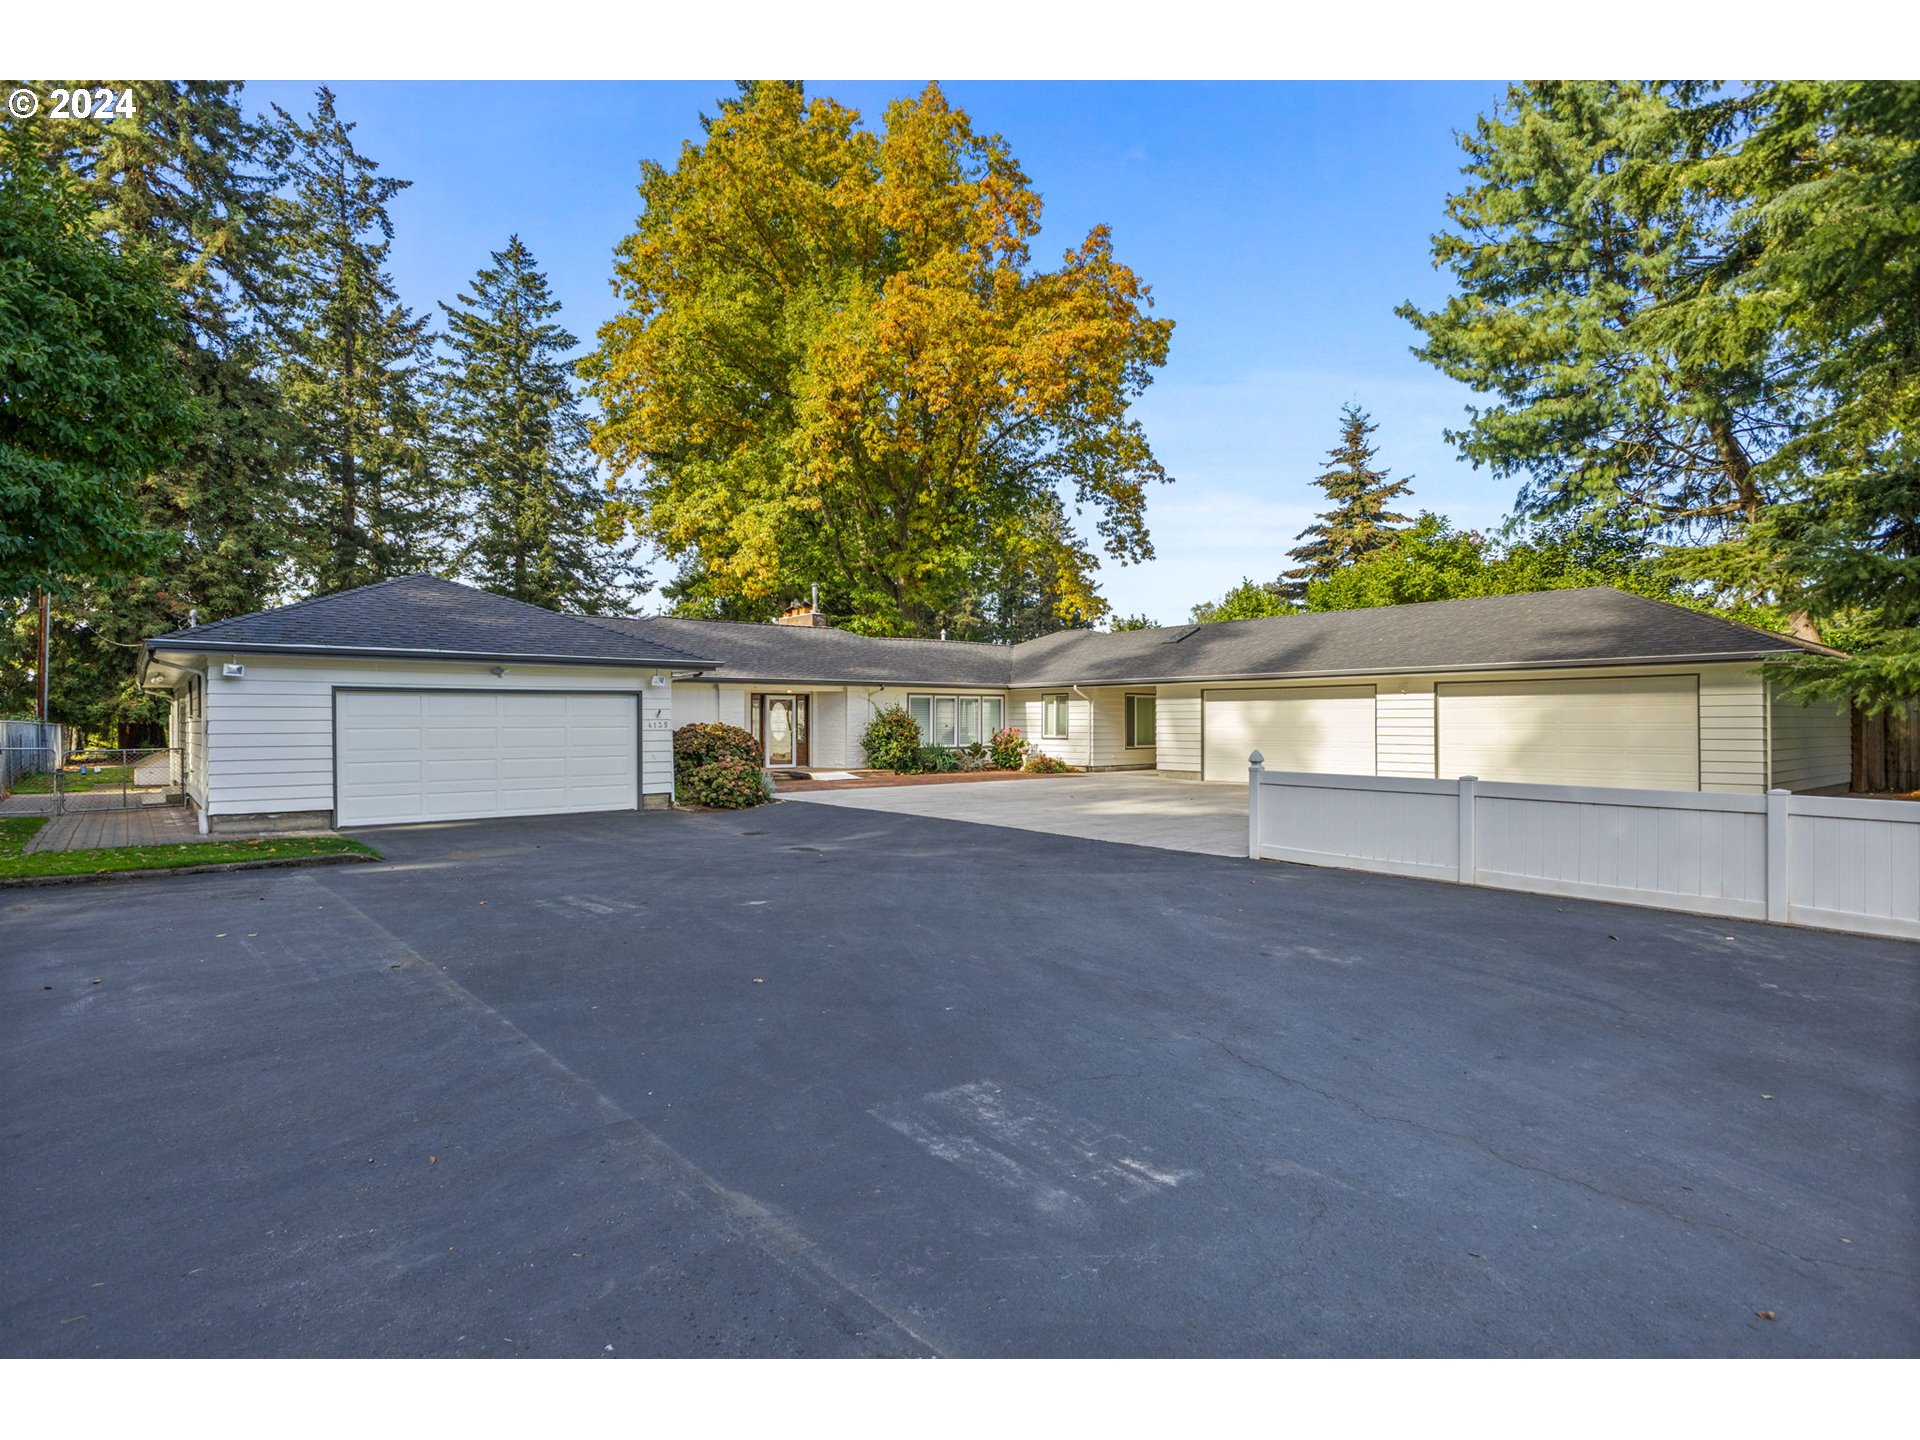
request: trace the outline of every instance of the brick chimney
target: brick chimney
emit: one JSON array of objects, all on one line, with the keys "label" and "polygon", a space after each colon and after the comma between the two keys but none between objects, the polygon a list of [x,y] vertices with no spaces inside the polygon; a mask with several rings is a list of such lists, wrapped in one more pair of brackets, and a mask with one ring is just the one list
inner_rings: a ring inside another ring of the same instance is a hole
[{"label": "brick chimney", "polygon": [[826,627],[829,623],[826,616],[818,607],[818,588],[816,584],[812,589],[812,603],[795,600],[789,603],[784,613],[776,619],[774,623],[791,626],[814,627]]}]

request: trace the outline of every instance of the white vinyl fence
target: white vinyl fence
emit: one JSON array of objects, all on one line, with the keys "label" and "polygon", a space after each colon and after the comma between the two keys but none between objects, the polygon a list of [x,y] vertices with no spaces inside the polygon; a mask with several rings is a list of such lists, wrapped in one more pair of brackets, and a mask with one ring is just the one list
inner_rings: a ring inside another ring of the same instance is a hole
[{"label": "white vinyl fence", "polygon": [[0,722],[0,793],[11,788],[17,779],[57,770],[63,756],[64,734],[62,725],[28,720],[8,719]]},{"label": "white vinyl fence", "polygon": [[1254,857],[1920,940],[1920,803],[1793,795],[1780,789],[1761,796],[1480,782],[1269,772],[1255,751],[1249,774],[1249,854]]}]

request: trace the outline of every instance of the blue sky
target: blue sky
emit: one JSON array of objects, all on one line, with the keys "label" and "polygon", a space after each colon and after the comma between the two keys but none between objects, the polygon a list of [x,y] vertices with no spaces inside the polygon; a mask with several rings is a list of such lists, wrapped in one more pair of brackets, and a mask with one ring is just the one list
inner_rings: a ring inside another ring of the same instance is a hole
[{"label": "blue sky", "polygon": [[[1272,578],[1322,494],[1311,482],[1336,434],[1340,405],[1357,400],[1378,421],[1382,463],[1414,478],[1414,504],[1481,528],[1498,523],[1512,505],[1512,487],[1460,463],[1441,435],[1472,397],[1409,354],[1414,332],[1391,312],[1403,300],[1434,304],[1448,292],[1427,245],[1459,173],[1455,135],[1499,99],[1502,82],[1395,83],[941,82],[979,128],[1004,134],[1046,203],[1035,259],[1048,264],[1098,222],[1112,226],[1117,253],[1152,286],[1158,313],[1176,320],[1170,360],[1137,410],[1173,483],[1153,491],[1147,514],[1158,557],[1142,566],[1103,565],[1101,586],[1117,611],[1171,623],[1246,576]],[[644,157],[670,162],[731,81],[610,83],[344,82],[333,86],[363,152],[414,185],[394,203],[393,271],[408,303],[422,310],[454,295],[510,233],[520,233],[550,275],[570,328],[586,342],[616,307],[609,288],[612,250],[635,220],[637,165]],[[877,121],[887,101],[927,82],[807,82]],[[308,112],[312,84],[252,82],[248,100]]]}]

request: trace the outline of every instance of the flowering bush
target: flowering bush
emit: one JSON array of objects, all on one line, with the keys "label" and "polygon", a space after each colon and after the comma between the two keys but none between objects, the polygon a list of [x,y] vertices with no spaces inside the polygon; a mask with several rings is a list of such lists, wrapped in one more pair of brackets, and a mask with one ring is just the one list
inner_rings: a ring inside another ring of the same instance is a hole
[{"label": "flowering bush", "polygon": [[750,733],[736,726],[716,723],[694,723],[682,727],[674,733],[676,799],[683,803],[723,809],[747,808],[770,799],[771,786],[762,768],[759,744]]},{"label": "flowering bush", "polygon": [[1017,728],[1008,727],[995,732],[987,744],[994,767],[1003,770],[1017,770],[1021,768],[1028,751],[1028,742]]},{"label": "flowering bush", "polygon": [[896,704],[879,710],[863,731],[862,744],[870,767],[904,773],[916,773],[928,768],[922,761],[923,748],[918,724],[905,707]]},{"label": "flowering bush", "polygon": [[1068,773],[1074,768],[1066,762],[1044,753],[1034,753],[1027,758],[1024,769],[1030,773],[1045,774]]},{"label": "flowering bush", "polygon": [[736,759],[758,766],[761,760],[760,744],[753,735],[742,728],[722,723],[693,723],[681,727],[674,733],[673,744],[677,774],[682,768],[702,766],[726,759]]},{"label": "flowering bush", "polygon": [[745,808],[763,803],[770,798],[770,784],[764,771],[756,764],[734,758],[726,758],[676,771],[676,798],[683,803],[719,809]]}]

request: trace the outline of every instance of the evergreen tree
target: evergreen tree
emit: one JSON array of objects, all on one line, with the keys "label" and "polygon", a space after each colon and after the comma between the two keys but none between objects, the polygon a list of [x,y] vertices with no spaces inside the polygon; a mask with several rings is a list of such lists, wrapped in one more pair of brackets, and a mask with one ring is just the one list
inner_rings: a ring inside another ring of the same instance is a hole
[{"label": "evergreen tree", "polygon": [[1791,492],[1756,523],[1756,536],[1803,584],[1798,598],[1824,639],[1853,653],[1845,660],[1800,659],[1781,668],[1801,693],[1881,710],[1920,696],[1920,223],[1920,86],[1910,82],[1792,82],[1753,85],[1708,112],[1712,125],[1745,138],[1714,153],[1690,178],[1699,187],[1743,201],[1734,228],[1740,240],[1714,265],[1702,302],[1675,308],[1674,329],[1684,331],[1710,303],[1733,304],[1753,323],[1771,323],[1780,334],[1779,355],[1803,404],[1774,464]]},{"label": "evergreen tree", "polygon": [[183,321],[172,347],[174,366],[192,401],[194,420],[171,463],[137,477],[130,493],[144,526],[166,538],[165,560],[80,585],[56,602],[52,643],[65,721],[99,727],[163,719],[165,702],[137,690],[134,672],[141,639],[188,624],[263,608],[280,590],[287,520],[285,418],[262,355],[263,302],[274,263],[264,214],[274,183],[261,128],[245,119],[237,82],[127,82],[110,84],[131,101],[131,115],[36,121],[34,138],[44,154],[64,165],[92,211],[93,225],[114,244],[151,253]]},{"label": "evergreen tree", "polygon": [[278,372],[282,394],[297,425],[295,562],[304,588],[322,594],[445,564],[451,523],[445,492],[431,466],[422,382],[432,342],[427,320],[401,304],[386,266],[393,233],[387,203],[412,183],[379,174],[377,163],[357,152],[352,123],[339,119],[333,93],[322,86],[314,113],[302,123],[276,105],[278,158],[291,190],[274,201],[276,232],[286,260],[279,292]]},{"label": "evergreen tree", "polygon": [[565,355],[579,342],[555,321],[560,309],[528,248],[515,235],[445,311],[449,353],[442,363],[437,394],[440,443],[449,482],[462,502],[466,525],[465,568],[482,587],[536,605],[593,613],[625,611],[630,596],[645,588],[630,551],[604,542],[595,531],[604,500]]},{"label": "evergreen tree", "polygon": [[1368,440],[1377,428],[1359,406],[1350,404],[1342,408],[1342,442],[1329,452],[1329,468],[1314,480],[1335,504],[1295,538],[1307,541],[1288,555],[1302,564],[1285,575],[1295,593],[1302,584],[1327,578],[1342,567],[1386,546],[1409,517],[1387,509],[1392,500],[1408,491],[1412,479],[1389,480],[1389,471],[1371,466],[1377,449]]},{"label": "evergreen tree", "polygon": [[1467,427],[1449,434],[1466,460],[1523,482],[1519,509],[1527,516],[1611,512],[1634,526],[1659,526],[1688,575],[1730,600],[1766,600],[1797,609],[1797,583],[1772,546],[1756,542],[1752,526],[1784,490],[1775,456],[1804,400],[1786,380],[1778,320],[1731,304],[1724,287],[1701,288],[1716,263],[1737,252],[1735,198],[1690,180],[1693,169],[1738,140],[1703,111],[1712,89],[1697,83],[1533,82],[1510,90],[1504,106],[1461,138],[1469,183],[1446,204],[1455,230],[1433,237],[1433,258],[1453,272],[1458,292],[1435,311],[1399,307],[1424,336],[1416,354],[1496,402],[1470,411]]}]

